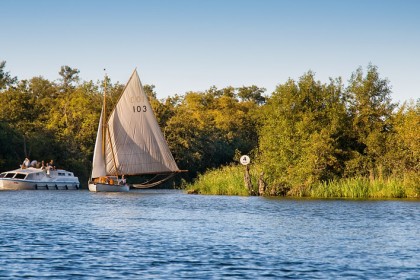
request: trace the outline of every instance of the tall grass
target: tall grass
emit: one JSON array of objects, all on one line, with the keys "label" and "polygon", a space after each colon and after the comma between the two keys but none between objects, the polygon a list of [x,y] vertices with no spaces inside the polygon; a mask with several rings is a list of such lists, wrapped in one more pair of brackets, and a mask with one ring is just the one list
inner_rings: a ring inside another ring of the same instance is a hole
[{"label": "tall grass", "polygon": [[[286,196],[293,196],[319,198],[360,198],[364,199],[369,198],[420,198],[420,176],[417,174],[408,174],[401,178],[392,178],[371,180],[367,178],[346,178],[324,182],[317,183],[308,187],[300,186],[290,189]],[[201,175],[191,184],[187,184],[185,190],[190,193],[216,195],[234,195],[245,196],[249,195],[248,190],[245,186],[244,181],[244,166],[238,165],[232,165],[218,169],[208,170],[205,174]],[[255,167],[250,170],[254,192],[257,188],[258,175]],[[272,189],[269,184],[267,189]]]},{"label": "tall grass", "polygon": [[413,179],[404,179],[390,178],[382,180],[378,179],[374,180],[370,180],[366,178],[349,178],[345,179],[335,180],[332,181],[319,183],[307,189],[304,195],[307,196],[317,198],[410,198],[419,197],[420,185],[420,181]]},{"label": "tall grass", "polygon": [[[246,196],[248,195],[248,191],[244,183],[244,166],[231,165],[219,169],[215,169],[207,171],[204,175],[199,175],[195,182],[186,186],[186,191],[190,193],[204,194],[217,195],[233,195]],[[255,186],[256,183],[254,179],[253,185]]]}]

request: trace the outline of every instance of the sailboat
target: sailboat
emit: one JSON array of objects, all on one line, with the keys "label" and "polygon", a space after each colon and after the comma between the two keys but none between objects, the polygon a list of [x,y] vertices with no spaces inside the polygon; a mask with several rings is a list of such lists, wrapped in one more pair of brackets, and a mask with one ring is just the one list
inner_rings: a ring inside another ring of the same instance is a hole
[{"label": "sailboat", "polygon": [[157,178],[165,177],[162,179],[149,181],[145,183],[132,185],[135,187],[142,188],[155,186],[163,182],[179,172],[183,172],[178,167],[165,140],[141,83],[136,68],[132,74],[108,119],[106,117],[106,85],[105,83],[104,100],[98,128],[94,151],[92,173],[88,185],[91,192],[129,192],[129,186],[125,181],[124,176],[139,175],[153,175]]}]

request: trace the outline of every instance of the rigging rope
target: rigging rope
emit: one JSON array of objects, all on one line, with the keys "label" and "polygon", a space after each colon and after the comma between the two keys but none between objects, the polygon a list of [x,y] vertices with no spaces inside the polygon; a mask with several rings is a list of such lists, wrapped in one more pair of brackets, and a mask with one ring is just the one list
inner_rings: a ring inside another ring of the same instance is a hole
[{"label": "rigging rope", "polygon": [[[133,187],[136,188],[148,188],[153,187],[157,185],[161,184],[166,181],[173,177],[177,173],[172,173],[168,175],[166,174],[158,174],[149,180],[140,184],[133,184]],[[166,177],[162,179],[155,182],[151,182],[154,180],[158,177],[163,175],[166,176]]]}]

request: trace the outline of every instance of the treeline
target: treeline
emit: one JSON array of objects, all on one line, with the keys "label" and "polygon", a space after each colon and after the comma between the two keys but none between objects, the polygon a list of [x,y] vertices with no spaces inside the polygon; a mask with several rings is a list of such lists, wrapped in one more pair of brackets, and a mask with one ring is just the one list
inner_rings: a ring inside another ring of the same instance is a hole
[{"label": "treeline", "polygon": [[[54,159],[58,167],[72,170],[84,185],[90,175],[96,133],[102,104],[105,81],[81,81],[78,69],[63,65],[59,72],[60,77],[59,81],[50,81],[41,77],[34,77],[28,80],[19,80],[6,70],[6,64],[3,60],[0,64],[0,171],[18,168],[26,156],[37,161]],[[231,87],[219,90],[214,87],[205,92],[189,92],[182,96],[176,95],[163,100],[157,100],[153,85],[144,85],[144,89],[155,112],[159,123],[177,163],[181,169],[190,170],[183,179],[192,180],[197,174],[232,162],[236,153],[247,153],[256,147],[258,140],[256,128],[256,109],[266,100],[262,95],[265,90],[254,86],[236,89]],[[111,110],[125,86],[107,77],[107,109]]]},{"label": "treeline", "polygon": [[[254,188],[251,193],[265,195],[278,195],[324,197],[420,197],[420,100],[407,102],[400,105],[392,102],[389,81],[380,77],[377,67],[369,64],[365,74],[361,67],[352,74],[346,87],[341,78],[331,79],[327,84],[316,80],[313,72],[307,72],[297,80],[290,79],[283,84],[278,85],[276,89],[256,111],[256,124],[259,144],[252,151],[253,164],[251,170]],[[237,175],[243,172],[243,168],[230,166],[217,170],[212,170],[188,187],[189,192],[219,194],[243,194],[245,190],[243,178]]]},{"label": "treeline", "polygon": [[321,183],[336,182],[341,179],[357,178],[381,181],[391,179],[409,183],[410,187],[415,187],[418,196],[420,188],[420,99],[416,102],[405,103],[400,106],[392,102],[389,81],[380,77],[377,67],[369,65],[365,74],[360,67],[353,73],[345,87],[341,79],[331,79],[329,83],[322,83],[316,80],[313,72],[308,72],[296,81],[290,79],[286,83],[279,85],[265,106],[261,107],[261,114],[259,132],[258,160],[259,168],[264,172],[269,186],[268,191],[275,194],[284,193],[298,195],[307,194],[311,187],[317,186]]},{"label": "treeline", "polygon": [[[263,175],[266,186],[266,195],[293,194],[318,184],[346,178],[408,178],[419,181],[420,155],[420,101],[398,105],[391,101],[389,81],[380,77],[376,66],[369,65],[365,74],[361,68],[356,70],[345,87],[340,77],[325,84],[316,80],[313,72],[306,73],[296,81],[291,79],[279,85],[270,96],[265,95],[265,89],[256,86],[230,87],[219,89],[212,87],[204,92],[191,92],[158,100],[153,85],[143,85],[172,152],[180,168],[190,170],[184,179],[190,181],[209,170],[236,163],[242,153],[251,155],[254,170]],[[97,126],[101,108],[104,81],[80,81],[79,70],[66,66],[61,67],[59,81],[49,81],[41,77],[35,77],[29,80],[19,80],[8,72],[3,61],[0,65],[0,171],[16,168],[25,156],[40,160],[54,159],[59,166],[74,171],[84,183],[89,176]],[[115,102],[125,85],[107,79],[107,93],[109,102]]]}]

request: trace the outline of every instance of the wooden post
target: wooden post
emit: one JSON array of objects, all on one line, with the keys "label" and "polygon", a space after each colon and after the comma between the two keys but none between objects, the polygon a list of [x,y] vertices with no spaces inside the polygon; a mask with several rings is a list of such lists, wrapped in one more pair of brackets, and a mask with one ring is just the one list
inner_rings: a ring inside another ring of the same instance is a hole
[{"label": "wooden post", "polygon": [[254,195],[253,188],[252,189],[252,184],[249,172],[249,167],[247,164],[245,167],[245,172],[244,179],[245,185],[248,190],[249,195]]},{"label": "wooden post", "polygon": [[251,178],[249,172],[249,168],[248,164],[250,163],[250,159],[249,156],[245,155],[242,155],[240,159],[241,164],[245,166],[244,180],[245,186],[248,190],[249,195],[256,195],[253,189],[252,184]]},{"label": "wooden post", "polygon": [[258,185],[259,187],[258,191],[258,195],[262,196],[263,195],[264,195],[266,187],[264,180],[263,181],[264,172],[261,172],[259,179]]}]

